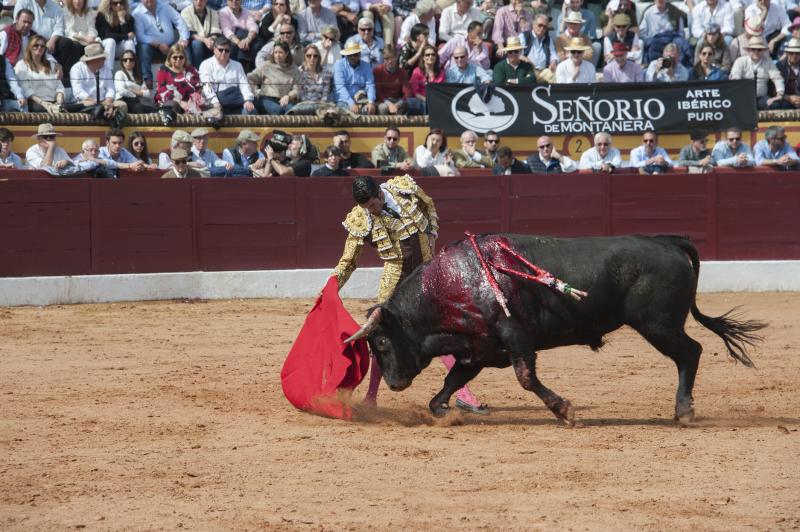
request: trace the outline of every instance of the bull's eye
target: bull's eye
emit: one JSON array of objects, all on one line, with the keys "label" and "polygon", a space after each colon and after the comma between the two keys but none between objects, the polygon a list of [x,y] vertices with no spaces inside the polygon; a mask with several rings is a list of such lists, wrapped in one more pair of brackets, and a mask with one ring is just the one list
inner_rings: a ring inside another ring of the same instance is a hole
[{"label": "bull's eye", "polygon": [[380,349],[382,349],[386,346],[387,342],[386,338],[384,337],[379,337],[376,341],[376,347]]}]

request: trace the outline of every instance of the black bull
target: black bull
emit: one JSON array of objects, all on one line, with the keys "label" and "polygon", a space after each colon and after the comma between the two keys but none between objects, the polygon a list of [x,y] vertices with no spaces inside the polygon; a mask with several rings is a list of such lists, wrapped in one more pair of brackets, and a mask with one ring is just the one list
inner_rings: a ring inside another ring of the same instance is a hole
[{"label": "black bull", "polygon": [[446,377],[441,391],[428,404],[437,416],[446,413],[451,395],[475,377],[485,367],[514,367],[516,377],[525,390],[533,391],[560,420],[571,423],[575,417],[572,405],[542,384],[535,373],[538,350],[568,345],[589,345],[594,351],[602,345],[604,335],[627,324],[641,334],[651,345],[676,363],[679,377],[675,410],[676,419],[694,419],[692,390],[703,346],[686,334],[684,327],[689,311],[698,322],[721,337],[731,357],[749,367],[753,366],[745,348],[760,339],[754,332],[766,326],[759,322],[734,320],[729,312],[719,317],[706,316],[696,307],[696,292],[699,270],[699,254],[688,240],[675,236],[636,236],[566,239],[507,234],[479,235],[478,246],[488,262],[525,270],[500,243],[509,245],[527,260],[589,295],[579,302],[550,287],[493,269],[492,273],[508,301],[511,318],[504,315],[471,243],[465,239],[445,247],[429,262],[414,271],[385,303],[370,310],[368,321],[356,335],[367,339],[390,390],[405,390],[436,355],[453,354],[458,362]]}]

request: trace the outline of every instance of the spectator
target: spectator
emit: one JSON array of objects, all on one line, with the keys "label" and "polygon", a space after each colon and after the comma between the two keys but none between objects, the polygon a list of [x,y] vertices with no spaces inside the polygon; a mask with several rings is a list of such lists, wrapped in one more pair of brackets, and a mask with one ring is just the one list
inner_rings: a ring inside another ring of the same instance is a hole
[{"label": "spectator", "polygon": [[259,29],[250,12],[242,8],[242,0],[227,0],[227,6],[219,11],[219,20],[222,33],[231,43],[231,60],[240,62],[247,71],[252,70],[255,64],[255,56],[263,44],[258,38]]},{"label": "spectator", "polygon": [[578,168],[582,170],[592,170],[596,172],[611,173],[616,169],[622,166],[621,152],[616,148],[612,147],[612,140],[611,135],[605,132],[601,132],[594,135],[594,146],[582,153]]},{"label": "spectator", "polygon": [[[774,125],[768,127],[765,131],[764,136],[764,140],[757,142],[753,149],[754,154],[755,164],[759,166],[771,166],[777,169],[784,170],[796,169],[800,163],[798,156],[795,151],[786,140],[785,129],[781,126]],[[30,159],[28,161],[30,165]]]},{"label": "spectator", "polygon": [[[189,156],[192,162],[201,163],[212,177],[220,177],[233,175],[234,165],[219,158],[214,151],[208,148],[208,139],[209,131],[205,128],[196,128],[191,132],[192,146]],[[249,176],[250,172],[242,172],[238,175]]]},{"label": "spectator", "polygon": [[533,153],[527,158],[526,164],[532,173],[568,173],[577,171],[577,166],[575,162],[569,158],[560,154],[554,147],[550,136],[541,136],[537,140],[538,151]]},{"label": "spectator", "polygon": [[692,130],[690,134],[691,143],[681,148],[679,155],[679,159],[675,165],[685,167],[691,173],[707,173],[713,170],[715,162],[710,150],[707,147],[707,135],[705,131]]},{"label": "spectator", "polygon": [[192,0],[192,4],[182,10],[181,15],[189,31],[190,39],[190,45],[187,51],[192,65],[200,65],[204,60],[213,56],[214,36],[222,33],[220,22],[219,13],[215,10],[208,8],[208,0]]},{"label": "spectator", "polygon": [[[380,19],[383,33],[383,39],[380,43],[377,49],[379,53],[383,48],[385,43],[390,43],[394,41],[395,20],[392,5],[392,0],[361,0],[361,6],[362,10],[361,17],[368,20],[374,24],[376,19]],[[361,20],[359,20],[359,35],[363,37],[364,33],[361,30]]]},{"label": "spectator", "polygon": [[271,0],[242,0],[242,8],[247,10],[251,15],[256,24],[260,23],[263,17],[271,11]]},{"label": "spectator", "polygon": [[493,70],[492,80],[495,85],[504,85],[508,84],[521,85],[532,85],[536,83],[536,76],[533,68],[530,63],[521,61],[523,47],[520,41],[519,37],[509,37],[505,45],[505,60],[498,61]]},{"label": "spectator", "polygon": [[300,70],[299,87],[299,97],[300,101],[292,110],[292,114],[315,114],[322,104],[328,102],[330,94],[332,74],[330,70],[321,66],[320,61],[320,50],[314,45],[309,45],[305,47],[304,58],[304,63]]},{"label": "spectator", "polygon": [[410,79],[410,83],[413,97],[425,103],[425,108],[427,111],[426,86],[430,83],[440,83],[445,81],[445,72],[440,65],[437,51],[434,46],[426,45],[423,47],[422,56],[423,60],[421,65],[414,69]]},{"label": "spectator", "polygon": [[111,129],[105,134],[106,142],[106,146],[98,149],[98,157],[106,162],[110,168],[116,168],[138,172],[146,169],[146,165],[143,161],[136,158],[133,154],[123,147],[125,135],[121,129]]},{"label": "spectator", "polygon": [[747,144],[742,142],[742,131],[734,126],[726,130],[724,140],[720,140],[714,147],[712,151],[712,156],[719,167],[734,167],[741,168],[755,166],[755,161],[751,149]]},{"label": "spectator", "polygon": [[125,103],[129,113],[152,113],[157,110],[150,95],[150,91],[144,83],[140,65],[135,54],[132,50],[127,50],[122,54],[121,63],[121,68],[114,75],[115,98]]},{"label": "spectator", "polygon": [[150,170],[154,170],[158,168],[158,166],[150,157],[145,135],[141,132],[135,130],[130,136],[128,142],[128,150],[137,160],[142,161],[145,165],[145,169]]},{"label": "spectator", "polygon": [[777,68],[784,82],[784,96],[786,107],[796,108],[800,108],[800,39],[792,38],[789,41],[785,50],[786,54],[786,58],[777,63]]},{"label": "spectator", "polygon": [[[789,28],[790,35],[789,36],[789,41],[793,38],[800,39],[800,15],[793,20],[791,25]],[[781,41],[780,51],[778,56],[780,61],[786,58],[786,54],[785,50],[788,44],[787,40]]]},{"label": "spectator", "polygon": [[321,39],[322,35],[322,30],[327,27],[337,27],[337,14],[327,7],[322,6],[322,0],[307,0],[308,6],[297,14],[298,24],[298,31],[300,42],[304,45],[314,43]]},{"label": "spectator", "polygon": [[603,81],[607,83],[636,83],[644,81],[644,72],[638,64],[627,58],[629,50],[624,42],[614,42],[612,51],[613,61],[606,65],[603,70]]},{"label": "spectator", "polygon": [[580,38],[575,38],[563,49],[571,54],[568,58],[560,62],[556,70],[556,76],[555,83],[596,83],[596,72],[594,66],[588,61],[584,57],[589,50]]},{"label": "spectator", "polygon": [[340,149],[335,146],[329,145],[322,154],[325,161],[325,164],[311,173],[311,176],[346,176],[350,175],[348,171],[341,168],[340,169],[341,155]]},{"label": "spectator", "polygon": [[342,52],[342,59],[335,65],[334,74],[334,84],[336,95],[336,103],[341,107],[348,108],[352,113],[372,115],[377,111],[375,102],[377,97],[374,77],[370,66],[361,59],[361,49],[357,43],[350,43]]},{"label": "spectator", "polygon": [[291,7],[288,0],[273,0],[270,12],[265,15],[261,20],[259,32],[262,42],[269,42],[275,39],[276,35],[281,31],[280,26],[284,24],[292,25],[293,29],[297,31],[299,27],[298,21],[292,15]]},{"label": "spectator", "polygon": [[209,103],[215,107],[221,107],[224,113],[243,114],[256,114],[253,95],[241,64],[230,59],[231,44],[229,40],[223,36],[218,36],[215,40],[214,57],[205,60],[201,65],[199,71],[200,78],[204,84],[203,93]]},{"label": "spectator", "polygon": [[456,36],[450,40],[438,50],[440,62],[447,69],[450,65],[450,60],[455,49],[459,47],[463,47],[467,50],[468,62],[473,65],[482,67],[485,71],[490,68],[490,53],[483,41],[483,31],[484,27],[482,23],[477,21],[469,22],[466,36]]},{"label": "spectator", "polygon": [[434,45],[429,45],[428,40],[429,31],[428,27],[422,24],[417,24],[411,29],[410,40],[402,45],[400,55],[399,66],[407,71],[411,75],[414,69],[423,64],[422,57],[423,52],[426,46],[436,46]]},{"label": "spectator", "polygon": [[170,166],[168,171],[161,176],[163,178],[180,178],[203,177],[203,175],[195,168],[189,167],[189,154],[185,148],[173,148],[170,153]]},{"label": "spectator", "polygon": [[[341,57],[340,32],[337,27],[333,26],[323,28],[320,38],[314,45],[321,56],[321,66],[331,73],[335,64]],[[307,53],[308,47],[305,48]]]},{"label": "spectator", "polygon": [[526,59],[533,66],[537,81],[548,83],[552,83],[555,79],[555,72],[559,61],[557,52],[554,43],[549,34],[549,17],[545,15],[537,15],[534,20]]},{"label": "spectator", "polygon": [[757,14],[744,21],[744,26],[745,32],[737,36],[730,44],[729,49],[732,63],[739,57],[747,54],[747,49],[750,38],[754,36],[763,37],[763,19],[760,14]]},{"label": "spectator", "polygon": [[499,134],[492,130],[489,130],[484,137],[484,147],[486,156],[491,163],[493,168],[498,162],[498,157],[497,152],[500,140]]},{"label": "spectator", "polygon": [[724,41],[728,44],[732,41],[734,33],[734,15],[733,10],[727,0],[704,0],[695,5],[691,12],[691,34],[693,38],[699,41],[703,39],[704,32],[707,32],[707,26],[712,23],[717,25],[717,28],[721,31]]},{"label": "spectator", "polygon": [[269,115],[284,115],[299,99],[300,71],[293,61],[288,45],[283,42],[277,42],[273,48],[272,58],[246,77],[253,86],[253,91],[257,96],[257,109]]},{"label": "spectator", "polygon": [[99,5],[95,22],[98,36],[101,40],[108,54],[109,61],[119,58],[124,51],[129,50],[136,51],[136,46],[134,22],[127,0],[101,0]]},{"label": "spectator", "polygon": [[[53,55],[65,72],[69,72],[73,65],[79,61],[85,47],[66,37],[64,13],[61,7],[52,0],[17,0],[14,6],[14,15],[16,20],[21,11],[26,10],[31,13],[33,18],[31,27],[33,32],[47,39],[47,51]],[[21,51],[21,46],[18,50],[15,43],[12,47],[9,41],[9,54]],[[11,37],[10,31],[6,36]]]},{"label": "spectator", "polygon": [[437,10],[437,4],[432,0],[419,0],[416,5],[414,13],[409,16],[402,21],[399,37],[397,43],[399,47],[409,42],[413,42],[417,39],[412,34],[412,29],[418,25],[422,25],[427,28],[426,37],[428,45],[435,46],[437,41],[436,22],[435,17]]},{"label": "spectator", "polygon": [[689,73],[689,80],[715,81],[727,79],[727,73],[722,71],[711,62],[715,51],[711,45],[705,44],[701,50],[699,60],[694,67]]},{"label": "spectator", "polygon": [[26,160],[28,165],[35,169],[41,169],[58,174],[68,171],[69,167],[75,166],[67,153],[64,149],[57,145],[57,136],[61,136],[56,131],[52,124],[44,123],[38,126],[37,134],[33,135],[37,140],[37,143],[29,148],[26,153]]},{"label": "spectator", "polygon": [[415,150],[415,165],[423,169],[433,167],[437,169],[439,175],[453,175],[448,172],[442,170],[448,167],[454,168],[452,156],[447,146],[447,138],[442,129],[434,128],[427,133],[424,144],[419,146]]},{"label": "spectator", "polygon": [[15,136],[10,130],[4,127],[0,127],[0,168],[7,169],[15,168],[16,169],[25,169],[29,167],[18,155],[13,152],[13,143]]},{"label": "spectator", "polygon": [[[137,46],[137,53],[142,65],[146,65],[143,76],[148,86],[152,86],[152,71],[150,67],[155,59],[165,59],[168,52],[173,44],[180,44],[185,51],[189,44],[189,31],[183,19],[170,5],[163,0],[141,0],[141,4],[133,10],[133,15]],[[174,38],[178,34],[178,39]]]},{"label": "spectator", "polygon": [[[98,32],[96,26],[97,11],[90,9],[85,0],[66,0],[64,13],[65,27],[65,36],[83,47],[99,40]],[[115,42],[111,39],[106,39],[101,41],[107,56],[107,67],[113,71],[116,46]]]},{"label": "spectator", "polygon": [[490,168],[493,166],[488,157],[476,149],[477,135],[474,131],[466,130],[460,136],[461,149],[453,152],[453,161],[457,169],[466,168]]},{"label": "spectator", "polygon": [[456,0],[455,3],[443,9],[441,14],[439,26],[439,40],[446,42],[458,36],[466,37],[468,29],[468,25],[472,22],[481,20],[481,12],[473,6],[473,0]]},{"label": "spectator", "polygon": [[239,175],[252,175],[254,170],[260,173],[264,168],[266,164],[266,159],[264,155],[258,148],[257,144],[260,139],[258,135],[249,130],[242,130],[237,137],[234,145],[223,150],[222,158],[224,162],[229,163],[233,165],[232,172],[236,172]]},{"label": "spectator", "polygon": [[596,34],[597,26],[597,21],[595,15],[591,10],[583,8],[583,0],[565,0],[562,6],[562,10],[557,19],[556,27],[559,33],[564,32],[565,28],[565,24],[570,15],[584,19],[580,30],[581,34],[594,38]]},{"label": "spectator", "polygon": [[630,27],[631,20],[626,14],[619,14],[614,16],[613,23],[613,30],[608,36],[604,38],[604,50],[605,60],[607,64],[611,63],[614,59],[613,50],[613,45],[619,42],[624,43],[628,49],[627,58],[635,62],[640,63],[642,58],[642,41]]},{"label": "spectator", "polygon": [[384,45],[384,41],[379,37],[374,37],[374,24],[369,18],[363,18],[358,21],[358,34],[349,38],[345,44],[346,48],[355,45],[360,46],[361,60],[365,62],[370,66],[379,64],[383,61],[382,52]]},{"label": "spectator", "polygon": [[686,81],[689,76],[689,71],[680,62],[680,53],[678,47],[675,43],[669,43],[663,48],[662,57],[650,63],[646,72],[646,81],[667,82]]},{"label": "spectator", "polygon": [[513,153],[510,147],[506,146],[500,146],[497,150],[497,162],[493,169],[493,175],[530,174],[532,172],[525,163],[520,161],[514,157]]},{"label": "spectator", "polygon": [[275,43],[281,41],[287,44],[294,59],[297,66],[301,66],[303,61],[302,54],[303,48],[298,42],[296,30],[291,24],[281,24],[279,27],[279,32],[277,37],[262,47],[258,52],[255,63],[257,68],[263,65],[271,55]]},{"label": "spectator", "polygon": [[118,175],[116,168],[110,167],[109,162],[98,158],[99,147],[97,141],[93,139],[86,139],[82,144],[81,150],[72,160],[73,165],[82,171],[86,172],[94,177],[109,178],[116,178]]},{"label": "spectator", "polygon": [[4,56],[0,55],[0,71],[2,74],[0,77],[0,111],[7,112],[14,112],[27,111],[27,99],[24,91],[18,82],[14,68],[11,63]]},{"label": "spectator", "polygon": [[278,177],[307,176],[311,175],[311,162],[308,156],[311,148],[310,144],[305,136],[301,135],[290,136],[281,130],[274,130],[271,139],[267,142],[265,165],[261,171],[253,173],[265,177]]},{"label": "spectator", "polygon": [[372,68],[375,81],[378,106],[378,114],[383,115],[413,114],[415,115],[422,114],[422,103],[412,97],[408,74],[402,69],[398,68],[396,52],[393,45],[388,45],[384,51],[384,62]]},{"label": "spectator", "polygon": [[[749,39],[747,51],[749,55],[743,55],[735,60],[730,75],[730,79],[754,79],[756,83],[757,108],[761,110],[770,109],[781,109],[786,107],[786,102],[783,101],[784,91],[784,81],[779,70],[765,54],[767,46],[763,38],[754,36]],[[774,84],[776,95],[771,98],[768,93],[768,84],[769,80]]]},{"label": "spectator", "polygon": [[616,14],[626,14],[631,22],[632,28],[638,34],[638,27],[636,7],[631,0],[610,0],[607,5],[604,13],[600,19],[608,19],[602,34],[606,36],[610,35],[614,31],[613,26],[613,19]]},{"label": "spectator", "polygon": [[499,8],[496,15],[492,32],[492,39],[495,43],[497,48],[496,54],[499,59],[505,57],[505,51],[504,46],[507,38],[512,37],[518,37],[522,32],[530,30],[533,25],[533,15],[523,7],[523,0],[512,0],[509,4]]},{"label": "spectator", "polygon": [[[359,16],[361,6],[359,0],[332,0],[329,7],[333,10],[337,17],[337,23],[338,29],[342,37],[342,41],[357,33],[356,27]],[[404,0],[407,2],[412,0]]]},{"label": "spectator", "polygon": [[3,55],[14,67],[23,56],[29,45],[29,39],[36,34],[31,30],[34,19],[33,13],[28,9],[23,9],[16,12],[16,19],[14,24],[9,24],[0,31],[0,55]]},{"label": "spectator", "polygon": [[[165,150],[160,153],[158,159],[158,167],[161,169],[168,169],[172,164],[170,156],[171,150],[177,148],[184,149],[187,153],[190,152],[192,145],[192,139],[189,133],[184,130],[175,130],[171,137],[169,150]],[[197,164],[198,168],[204,164]]]},{"label": "spectator", "polygon": [[708,24],[702,38],[699,40],[695,49],[695,63],[699,62],[701,49],[705,46],[710,46],[713,52],[710,61],[716,68],[728,74],[731,69],[733,61],[730,54],[730,50],[721,35],[719,25],[714,22]]},{"label": "spectator", "polygon": [[349,134],[346,130],[340,130],[335,133],[333,139],[333,144],[340,149],[342,158],[341,163],[341,167],[345,169],[358,168],[374,168],[374,166],[367,157],[359,153],[351,152],[351,138]]},{"label": "spectator", "polygon": [[638,168],[641,174],[661,174],[667,171],[673,164],[666,151],[658,145],[658,138],[655,132],[647,130],[643,133],[643,145],[633,149],[630,153],[630,166],[634,168]]},{"label": "spectator", "polygon": [[584,51],[584,59],[593,64],[597,64],[601,54],[601,47],[600,43],[593,43],[589,37],[581,33],[580,28],[584,22],[579,13],[571,11],[565,20],[566,30],[555,38],[555,47],[561,62],[569,59],[570,51],[567,47],[583,46]]},{"label": "spectator", "polygon": [[786,11],[784,9],[782,3],[772,3],[771,0],[756,0],[745,9],[745,19],[757,16],[761,16],[763,21],[763,33],[769,52],[773,59],[777,59],[781,41],[790,34],[789,27],[791,23]]},{"label": "spectator", "polygon": [[679,56],[684,55],[690,56],[689,45],[684,36],[684,29],[687,25],[688,18],[685,13],[673,4],[663,0],[655,0],[654,4],[644,10],[639,28],[639,35],[644,44],[643,63],[649,63],[658,59],[661,55],[665,46],[671,43],[676,44],[682,52]]},{"label": "spectator", "polygon": [[372,163],[378,168],[396,170],[400,172],[409,172],[414,168],[414,164],[413,160],[399,143],[400,139],[400,132],[398,128],[394,126],[388,126],[385,131],[383,143],[377,145],[372,151]]},{"label": "spectator", "polygon": [[85,54],[81,57],[81,61],[75,64],[70,71],[71,84],[74,99],[85,107],[98,109],[89,112],[100,114],[98,106],[102,106],[102,114],[105,118],[110,120],[115,118],[118,110],[124,111],[127,107],[123,101],[115,101],[115,92],[111,73],[107,66],[106,55],[102,45],[98,43],[93,43],[85,47]]},{"label": "spectator", "polygon": [[155,102],[159,107],[159,112],[165,126],[169,125],[179,113],[200,114],[202,110],[210,105],[204,95],[199,73],[194,66],[187,64],[184,47],[177,44],[170,47],[165,62],[157,72]]},{"label": "spectator", "polygon": [[[481,67],[468,62],[468,52],[464,46],[455,48],[453,56],[453,60],[445,72],[445,81],[449,83],[472,84],[476,82],[487,84],[492,81],[492,77]],[[516,51],[517,65],[519,62],[519,53]]]}]

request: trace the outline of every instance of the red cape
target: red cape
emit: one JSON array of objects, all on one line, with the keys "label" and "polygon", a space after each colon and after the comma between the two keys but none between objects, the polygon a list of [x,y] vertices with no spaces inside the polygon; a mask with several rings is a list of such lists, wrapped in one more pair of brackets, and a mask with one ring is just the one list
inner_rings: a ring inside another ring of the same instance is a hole
[{"label": "red cape", "polygon": [[334,275],[329,280],[306,319],[284,363],[281,373],[283,392],[290,403],[299,409],[327,416],[348,419],[352,416],[351,407],[336,394],[339,389],[354,389],[365,377],[369,368],[369,349],[365,338],[344,345],[343,340],[355,333],[360,328],[343,306],[338,294],[337,280]]}]

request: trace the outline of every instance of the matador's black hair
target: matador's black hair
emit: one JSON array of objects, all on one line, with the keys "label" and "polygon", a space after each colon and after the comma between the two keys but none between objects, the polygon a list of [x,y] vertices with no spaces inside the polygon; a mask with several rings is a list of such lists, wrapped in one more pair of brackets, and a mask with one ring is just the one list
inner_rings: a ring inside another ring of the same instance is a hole
[{"label": "matador's black hair", "polygon": [[372,198],[378,198],[380,195],[380,189],[371,176],[359,176],[354,179],[352,187],[353,197],[358,204],[363,204],[368,202]]}]

